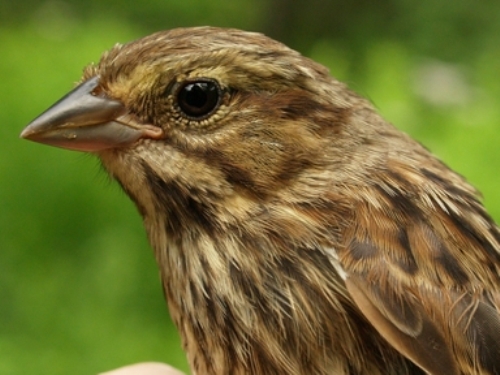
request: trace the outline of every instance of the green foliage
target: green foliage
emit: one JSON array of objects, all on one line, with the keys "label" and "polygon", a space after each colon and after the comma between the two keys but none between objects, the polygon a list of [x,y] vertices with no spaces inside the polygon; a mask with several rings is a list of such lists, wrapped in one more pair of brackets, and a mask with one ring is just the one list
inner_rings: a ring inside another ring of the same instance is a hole
[{"label": "green foliage", "polygon": [[[388,119],[421,141],[475,184],[484,194],[487,207],[496,219],[500,219],[499,170],[500,112],[500,55],[494,34],[480,31],[479,24],[487,31],[498,30],[497,12],[487,12],[479,6],[469,14],[462,1],[459,8],[413,8],[412,3],[386,4],[378,11],[371,6],[343,10],[351,21],[335,35],[328,34],[327,16],[318,19],[317,25],[312,23],[323,2],[315,0],[308,9],[278,0],[268,3],[248,0],[203,2],[196,0],[156,1],[143,3],[83,1],[49,2],[39,5],[26,2],[0,2],[0,33],[2,85],[0,93],[0,203],[0,374],[93,374],[129,363],[150,360],[164,361],[187,370],[177,334],[168,318],[155,263],[138,214],[132,204],[106,176],[93,157],[18,140],[18,134],[27,123],[71,88],[71,83],[77,81],[84,63],[98,60],[101,53],[115,43],[134,39],[157,29],[185,25],[208,24],[264,30],[287,41],[329,67],[334,75],[362,94],[371,98]],[[389,9],[398,15],[383,32],[375,27],[386,20]],[[279,24],[270,4],[284,10]],[[330,12],[332,19],[340,18],[338,9]]]}]

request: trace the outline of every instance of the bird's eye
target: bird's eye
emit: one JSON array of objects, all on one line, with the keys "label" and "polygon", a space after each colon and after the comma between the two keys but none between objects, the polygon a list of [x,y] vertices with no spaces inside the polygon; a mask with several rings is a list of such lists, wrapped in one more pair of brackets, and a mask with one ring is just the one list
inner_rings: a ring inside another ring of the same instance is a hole
[{"label": "bird's eye", "polygon": [[178,91],[177,98],[177,102],[179,107],[186,116],[198,120],[205,118],[214,112],[220,103],[221,91],[217,82],[210,80],[198,80],[191,82],[187,82],[182,85]]}]

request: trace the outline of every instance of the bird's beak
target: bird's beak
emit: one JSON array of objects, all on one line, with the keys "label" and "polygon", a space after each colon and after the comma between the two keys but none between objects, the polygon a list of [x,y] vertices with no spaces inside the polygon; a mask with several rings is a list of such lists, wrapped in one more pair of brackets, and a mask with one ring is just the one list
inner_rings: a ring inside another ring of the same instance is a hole
[{"label": "bird's beak", "polygon": [[146,124],[139,124],[128,114],[122,102],[98,95],[93,92],[99,84],[99,77],[93,77],[78,86],[35,119],[22,131],[21,137],[33,141],[58,147],[75,150],[93,152],[111,148],[127,146],[141,138],[149,138],[158,139],[163,137],[163,131],[158,127]]}]

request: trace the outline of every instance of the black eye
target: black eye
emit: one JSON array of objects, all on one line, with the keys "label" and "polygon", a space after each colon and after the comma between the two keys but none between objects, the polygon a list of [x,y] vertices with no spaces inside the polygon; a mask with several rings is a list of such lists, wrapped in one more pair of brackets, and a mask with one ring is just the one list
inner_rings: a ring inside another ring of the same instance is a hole
[{"label": "black eye", "polygon": [[177,101],[180,108],[186,116],[196,119],[201,119],[211,114],[218,107],[220,100],[220,89],[218,85],[215,81],[207,80],[198,80],[200,81],[188,82],[182,85],[178,91],[177,97]]}]

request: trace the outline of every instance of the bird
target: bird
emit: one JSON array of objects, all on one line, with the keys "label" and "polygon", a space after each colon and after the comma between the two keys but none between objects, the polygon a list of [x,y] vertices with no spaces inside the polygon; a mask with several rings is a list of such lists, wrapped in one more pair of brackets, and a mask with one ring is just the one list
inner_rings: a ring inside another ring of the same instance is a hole
[{"label": "bird", "polygon": [[137,206],[160,270],[164,294],[193,374],[202,375],[310,375],[439,375],[500,374],[500,230],[482,204],[479,192],[418,142],[381,117],[371,102],[355,93],[329,73],[328,69],[277,41],[256,32],[204,26],[162,31],[125,44],[118,44],[103,54],[99,62],[87,66],[77,87],[33,121],[20,133],[22,138],[44,144],[94,154]]}]

